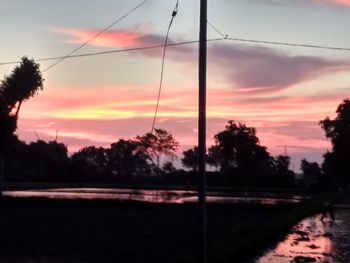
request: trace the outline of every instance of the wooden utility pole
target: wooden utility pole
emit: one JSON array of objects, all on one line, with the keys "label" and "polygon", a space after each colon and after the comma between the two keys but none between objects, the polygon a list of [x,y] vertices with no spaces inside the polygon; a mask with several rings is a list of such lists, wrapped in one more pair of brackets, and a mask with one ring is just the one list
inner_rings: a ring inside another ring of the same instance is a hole
[{"label": "wooden utility pole", "polygon": [[201,239],[200,262],[205,263],[207,262],[207,226],[206,203],[206,134],[206,79],[207,57],[207,0],[200,0],[200,19],[199,42],[199,101],[198,124],[198,137],[199,159],[199,175],[200,179],[199,196],[199,201],[201,221]]}]

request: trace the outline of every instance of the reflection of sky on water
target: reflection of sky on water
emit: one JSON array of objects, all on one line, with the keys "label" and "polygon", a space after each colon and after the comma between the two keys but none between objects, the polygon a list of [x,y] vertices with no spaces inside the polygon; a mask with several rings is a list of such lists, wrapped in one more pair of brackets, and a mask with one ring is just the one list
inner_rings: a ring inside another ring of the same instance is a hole
[{"label": "reflection of sky on water", "polygon": [[[197,195],[197,191],[177,190],[144,190],[132,189],[92,188],[57,188],[55,189],[33,190],[9,191],[2,192],[4,195],[14,197],[41,197],[53,199],[99,199],[122,200],[128,200],[148,202],[159,203],[193,203],[198,201]],[[237,196],[237,193],[223,192],[207,191],[207,202],[212,203],[251,203],[272,205],[282,203],[297,203],[303,200],[301,196],[278,195],[278,194],[259,197],[255,196]]]},{"label": "reflection of sky on water", "polygon": [[[299,256],[299,258],[304,257],[313,258],[318,262],[333,262],[331,257],[327,255],[332,255],[332,243],[327,233],[327,227],[320,220],[318,215],[304,220],[296,226],[293,229],[286,239],[278,244],[275,248],[268,252],[255,263],[264,263],[268,262],[275,263],[289,263]],[[308,263],[313,261],[304,261]]]},{"label": "reflection of sky on water", "polygon": [[319,215],[308,218],[302,221],[297,225],[293,229],[284,240],[277,244],[274,248],[269,250],[254,263],[286,263],[297,262],[342,263],[350,263],[350,239],[349,235],[350,227],[350,210],[340,210],[336,212],[336,219],[333,224],[329,221],[321,222]]}]

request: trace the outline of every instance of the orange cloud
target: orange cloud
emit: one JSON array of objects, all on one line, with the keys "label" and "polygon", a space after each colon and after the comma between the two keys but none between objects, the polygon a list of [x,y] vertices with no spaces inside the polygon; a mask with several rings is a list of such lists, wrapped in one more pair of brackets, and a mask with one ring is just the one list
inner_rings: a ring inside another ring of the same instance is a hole
[{"label": "orange cloud", "polygon": [[[73,149],[88,145],[95,144],[106,146],[120,138],[129,138],[149,131],[154,113],[155,105],[155,94],[148,92],[141,92],[134,87],[100,87],[85,89],[74,87],[69,88],[70,92],[61,88],[59,93],[53,87],[24,104],[19,127],[20,138],[35,140],[35,133],[44,138],[54,138],[56,129],[59,130],[60,138]],[[341,92],[336,90],[329,94],[302,96],[284,96],[266,97],[250,93],[241,94],[231,89],[217,89],[209,88],[207,109],[208,123],[208,144],[213,143],[212,138],[214,134],[223,129],[227,120],[232,119],[245,122],[256,128],[263,144],[276,151],[281,148],[277,145],[309,146],[316,149],[325,148],[326,141],[319,126],[318,121],[333,113],[337,105],[350,90],[345,89]],[[165,128],[174,133],[182,144],[196,144],[197,112],[197,94],[196,89],[183,89],[179,91],[173,87],[167,87],[160,103],[156,127]],[[144,87],[147,91],[152,87]]]},{"label": "orange cloud", "polygon": [[[78,87],[60,88],[52,88],[45,91],[24,104],[22,118],[42,118],[86,120],[109,120],[143,118],[152,118],[154,114],[156,99],[155,87],[150,86],[140,87],[121,86],[109,87],[100,86],[82,89]],[[207,116],[211,118],[235,119],[245,121],[257,120],[266,121],[280,121],[288,119],[298,119],[301,115],[304,120],[316,121],[333,111],[335,107],[348,93],[349,89],[335,90],[331,93],[311,94],[307,96],[298,95],[290,96],[281,94],[275,96],[252,93],[241,93],[231,88],[217,89],[208,87]],[[158,117],[171,119],[178,118],[197,118],[197,93],[196,88],[184,88],[179,90],[175,87],[167,86],[163,91],[159,107]]]}]

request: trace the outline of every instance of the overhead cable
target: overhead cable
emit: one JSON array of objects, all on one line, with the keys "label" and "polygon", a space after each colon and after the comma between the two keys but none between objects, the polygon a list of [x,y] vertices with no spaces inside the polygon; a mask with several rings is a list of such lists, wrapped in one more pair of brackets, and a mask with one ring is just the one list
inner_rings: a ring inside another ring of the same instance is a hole
[{"label": "overhead cable", "polygon": [[159,86],[157,99],[155,111],[154,115],[151,129],[151,133],[153,133],[154,128],[157,116],[160,99],[162,88],[163,80],[164,66],[166,49],[169,35],[170,29],[174,19],[176,16],[178,12],[178,10],[179,0],[177,0],[175,7],[172,13],[170,23],[169,23],[166,35],[163,49],[162,60],[161,69]]},{"label": "overhead cable", "polygon": [[[118,49],[106,51],[93,52],[67,56],[63,57],[58,57],[42,58],[36,59],[34,60],[38,62],[43,61],[48,61],[55,60],[63,58],[67,59],[92,56],[103,55],[115,53],[119,53],[135,51],[154,49],[160,48],[164,48],[164,44],[160,44],[158,45],[147,46],[141,47],[135,47],[122,49]],[[196,40],[191,40],[193,41],[188,41],[171,43],[167,43],[166,45],[167,47],[185,45],[198,43],[200,41]],[[20,61],[11,61],[9,62],[0,62],[0,66],[15,64],[18,64],[22,62]],[[219,41],[226,39],[224,38],[213,38],[206,41],[210,42]]]},{"label": "overhead cable", "polygon": [[226,39],[228,40],[242,42],[254,43],[263,44],[274,45],[285,46],[300,47],[307,48],[324,49],[329,50],[346,51],[350,51],[350,48],[337,47],[331,46],[318,45],[310,44],[290,43],[286,42],[281,42],[271,41],[259,40],[249,39],[237,38],[227,37]]},{"label": "overhead cable", "polygon": [[226,39],[228,37],[227,33],[226,35],[224,34],[216,27],[208,21],[207,20],[207,24],[215,31],[222,37]]},{"label": "overhead cable", "polygon": [[55,62],[43,70],[43,73],[47,71],[55,66],[65,59],[69,57],[85,46],[98,37],[111,28],[118,23],[124,19],[143,5],[149,0],[143,0],[143,1],[130,10],[126,13],[120,17],[118,18],[105,28],[94,35],[89,39],[85,42],[70,52],[65,56],[61,57]]},{"label": "overhead cable", "polygon": [[[342,51],[350,51],[350,48],[318,45],[308,44],[300,44],[294,43],[280,42],[260,40],[248,39],[227,37],[207,39],[208,42],[212,42],[225,40],[241,42],[272,45],[287,46],[307,48],[323,49],[327,50]],[[161,44],[157,45],[147,46],[141,47],[137,47],[122,49],[118,49],[106,51],[95,52],[85,53],[74,55],[54,57],[34,59],[39,62],[44,61],[49,61],[54,60],[75,58],[93,56],[110,54],[115,53],[119,53],[135,51],[151,49],[163,48],[165,44]],[[192,40],[190,41],[178,42],[172,43],[168,43],[166,47],[183,45],[198,43],[198,40]],[[10,61],[6,62],[0,62],[0,66],[15,64],[18,64],[22,61]]]}]

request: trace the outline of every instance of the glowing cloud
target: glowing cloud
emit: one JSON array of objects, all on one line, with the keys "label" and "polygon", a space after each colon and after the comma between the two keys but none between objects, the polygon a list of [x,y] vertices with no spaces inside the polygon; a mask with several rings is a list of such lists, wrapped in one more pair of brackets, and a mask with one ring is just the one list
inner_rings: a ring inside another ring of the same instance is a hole
[{"label": "glowing cloud", "polygon": [[[139,33],[120,30],[109,30],[100,35],[90,42],[91,45],[99,46],[104,47],[126,47],[135,46],[143,44],[159,44],[163,42],[164,37],[159,36],[150,34]],[[72,28],[68,28],[55,27],[47,29],[50,31],[66,35],[71,37],[71,39],[64,41],[65,43],[76,44],[82,44],[89,40],[93,37],[100,32],[100,30],[86,29]]]}]

